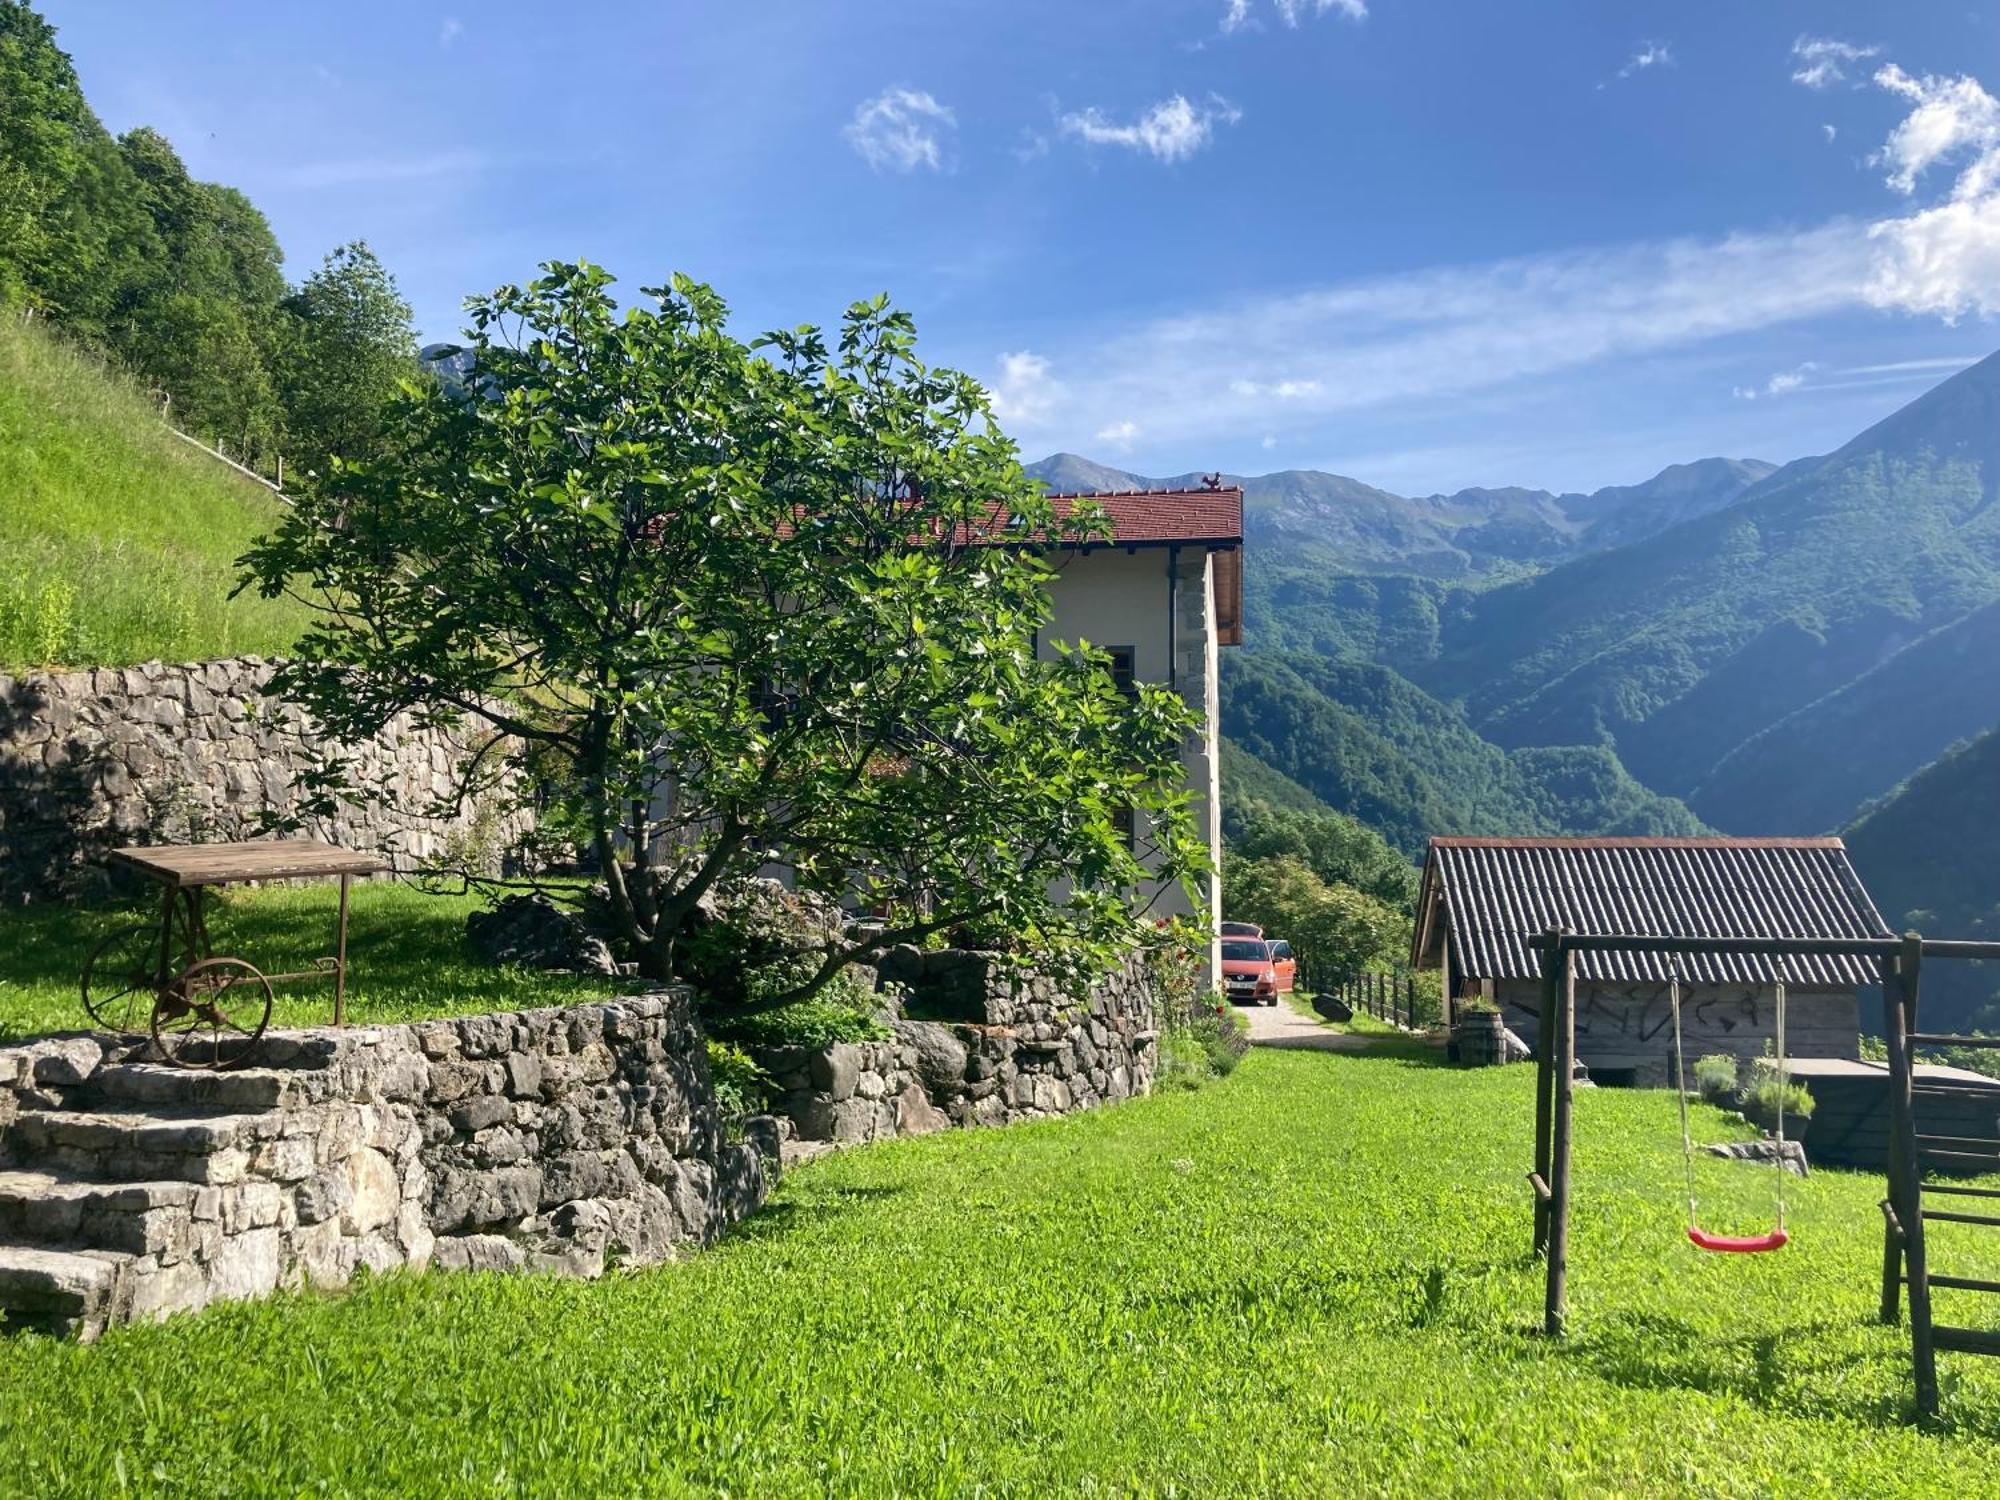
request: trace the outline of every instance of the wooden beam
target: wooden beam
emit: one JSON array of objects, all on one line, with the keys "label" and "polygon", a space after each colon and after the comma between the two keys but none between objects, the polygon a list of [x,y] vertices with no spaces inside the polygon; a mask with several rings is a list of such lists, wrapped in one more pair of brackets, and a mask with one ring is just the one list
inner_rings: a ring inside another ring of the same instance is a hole
[{"label": "wooden beam", "polygon": [[1550,1192],[1544,1332],[1551,1337],[1561,1337],[1565,1331],[1575,1053],[1575,956],[1562,941],[1554,947],[1558,971],[1553,1055],[1554,1073],[1552,1098],[1550,1171],[1546,1174]]}]

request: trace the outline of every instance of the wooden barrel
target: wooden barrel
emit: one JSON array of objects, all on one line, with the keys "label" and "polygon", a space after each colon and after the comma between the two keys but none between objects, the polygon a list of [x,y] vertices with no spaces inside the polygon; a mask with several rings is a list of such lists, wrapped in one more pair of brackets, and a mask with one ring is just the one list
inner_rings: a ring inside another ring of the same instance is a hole
[{"label": "wooden barrel", "polygon": [[1501,1014],[1491,1011],[1461,1011],[1456,1034],[1459,1060],[1467,1065],[1478,1066],[1498,1065],[1504,1061],[1503,1039],[1504,1023]]}]

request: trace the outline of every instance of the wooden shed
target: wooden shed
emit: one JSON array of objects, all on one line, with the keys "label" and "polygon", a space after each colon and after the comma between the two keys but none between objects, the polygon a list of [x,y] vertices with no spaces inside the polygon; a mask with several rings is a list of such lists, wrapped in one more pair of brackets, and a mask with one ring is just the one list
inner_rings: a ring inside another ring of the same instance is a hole
[{"label": "wooden shed", "polygon": [[[1556,926],[1581,935],[1832,938],[1892,937],[1837,838],[1443,838],[1430,840],[1417,909],[1411,965],[1443,971],[1444,991],[1454,1005],[1481,998],[1499,1006],[1508,1025],[1532,1045],[1539,1044],[1540,959],[1528,940]],[[1804,1058],[1857,1058],[1860,992],[1878,978],[1866,959],[1735,955],[1687,956],[1590,952],[1577,955],[1577,1053],[1598,1082],[1663,1086],[1671,1080],[1674,1047],[1668,981],[1679,973],[1686,1058],[1721,1052],[1747,1059],[1764,1055],[1774,1039],[1776,985],[1786,984],[1787,1055]]]}]

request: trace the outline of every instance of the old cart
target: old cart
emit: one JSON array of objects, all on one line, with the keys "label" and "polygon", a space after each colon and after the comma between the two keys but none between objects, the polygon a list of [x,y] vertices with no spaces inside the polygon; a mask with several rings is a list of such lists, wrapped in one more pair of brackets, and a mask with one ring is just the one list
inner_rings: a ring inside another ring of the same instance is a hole
[{"label": "old cart", "polygon": [[[162,1059],[184,1067],[229,1068],[248,1061],[270,1021],[274,984],[331,979],[334,985],[333,1020],[344,1025],[348,900],[351,877],[387,869],[378,858],[309,839],[277,839],[228,843],[127,847],[112,852],[113,863],[161,886],[161,915],[156,922],[138,922],[113,932],[88,956],[81,979],[83,1006],[94,1021],[113,1032],[134,1033],[144,1022]],[[214,885],[338,876],[340,891],[335,953],[300,972],[266,974],[242,956],[214,954],[204,915],[204,892]]]}]

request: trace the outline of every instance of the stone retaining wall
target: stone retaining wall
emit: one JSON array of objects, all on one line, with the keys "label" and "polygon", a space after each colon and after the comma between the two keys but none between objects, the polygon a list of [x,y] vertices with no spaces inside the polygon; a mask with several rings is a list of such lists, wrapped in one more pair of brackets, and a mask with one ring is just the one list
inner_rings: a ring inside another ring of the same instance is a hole
[{"label": "stone retaining wall", "polygon": [[763,1202],[768,1177],[755,1148],[725,1140],[707,1068],[704,1038],[684,989],[608,1002],[393,1026],[272,1034],[257,1067],[216,1074],[118,1062],[89,1037],[52,1038],[0,1051],[0,1312],[40,1312],[87,1335],[108,1324],[300,1284],[339,1286],[360,1267],[434,1266],[597,1274],[613,1261],[642,1265],[707,1242]]},{"label": "stone retaining wall", "polygon": [[[248,657],[213,662],[98,669],[0,678],[0,900],[45,899],[71,891],[109,847],[138,842],[218,840],[253,836],[263,816],[293,813],[313,737],[301,712],[263,694],[276,664]],[[404,864],[435,860],[453,847],[489,862],[514,833],[491,805],[443,822],[421,812],[446,795],[469,747],[464,739],[397,721],[381,738],[352,750],[357,780],[391,792],[385,800],[343,805],[331,819],[315,820],[311,832],[347,847],[379,851]]]},{"label": "stone retaining wall", "polygon": [[990,954],[966,950],[921,951],[905,947],[885,956],[879,971],[885,991],[901,991],[904,1016],[893,1023],[893,1039],[817,1047],[756,1048],[752,1054],[777,1084],[773,1108],[796,1141],[844,1144],[934,1131],[951,1126],[993,1125],[1058,1115],[1148,1092],[1155,1073],[1160,1008],[1145,967],[1136,960],[1101,984],[1084,1005],[1067,1001],[1048,978],[1016,975]]}]

